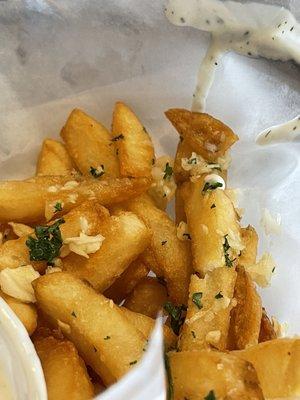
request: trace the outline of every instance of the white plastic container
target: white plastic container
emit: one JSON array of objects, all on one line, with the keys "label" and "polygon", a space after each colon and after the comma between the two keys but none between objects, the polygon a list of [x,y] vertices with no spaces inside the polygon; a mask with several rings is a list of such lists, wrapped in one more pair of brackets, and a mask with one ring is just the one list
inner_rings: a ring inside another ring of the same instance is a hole
[{"label": "white plastic container", "polygon": [[46,387],[41,364],[33,345],[27,332],[23,325],[3,299],[0,296],[0,373],[7,385],[11,393],[10,397],[0,390],[0,400],[46,400],[47,396]]}]

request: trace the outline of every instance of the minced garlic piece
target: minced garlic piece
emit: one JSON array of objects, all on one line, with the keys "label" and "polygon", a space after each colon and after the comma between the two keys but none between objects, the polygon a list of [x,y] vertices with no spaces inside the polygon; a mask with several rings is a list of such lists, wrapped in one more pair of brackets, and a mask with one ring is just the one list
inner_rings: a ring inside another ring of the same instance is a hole
[{"label": "minced garlic piece", "polygon": [[59,192],[57,191],[60,189],[60,185],[52,185],[54,186],[49,186],[48,188],[48,192],[53,193]]},{"label": "minced garlic piece", "polygon": [[205,339],[207,343],[212,344],[212,345],[216,344],[220,341],[221,335],[221,331],[219,330],[216,330],[208,332]]},{"label": "minced garlic piece", "polygon": [[252,265],[248,266],[245,267],[246,271],[250,274],[251,277],[259,286],[264,287],[268,286],[270,283],[271,278],[273,273],[275,269],[275,263],[272,257],[269,253],[265,253],[257,263]]},{"label": "minced garlic piece", "polygon": [[78,196],[79,195],[75,193],[73,194],[68,195],[67,199],[68,201],[69,202],[73,204],[75,204],[77,200]]},{"label": "minced garlic piece", "polygon": [[100,234],[93,236],[89,236],[84,233],[85,232],[80,232],[79,236],[78,237],[74,237],[68,238],[64,240],[64,245],[68,245],[70,251],[71,251],[77,254],[86,258],[89,258],[89,254],[95,253],[95,252],[99,250],[105,238]]},{"label": "minced garlic piece", "polygon": [[263,209],[261,220],[261,224],[264,230],[266,235],[275,234],[279,235],[281,230],[281,215],[278,213],[274,216],[271,215],[270,211],[266,208]]},{"label": "minced garlic piece", "polygon": [[88,220],[84,217],[80,216],[80,223],[81,231],[86,234],[89,234],[90,224],[89,226]]},{"label": "minced garlic piece", "polygon": [[215,153],[217,150],[217,146],[215,144],[208,142],[207,141],[204,145],[205,148],[210,152]]},{"label": "minced garlic piece", "polygon": [[32,281],[38,278],[41,275],[30,265],[26,265],[14,269],[8,268],[5,269],[0,272],[0,286],[2,291],[6,294],[17,299],[27,303],[33,303],[36,301],[32,285]]},{"label": "minced garlic piece", "polygon": [[77,187],[78,185],[79,187],[79,183],[78,182],[73,180],[74,181],[69,181],[64,184],[61,188],[61,190],[71,190]]},{"label": "minced garlic piece", "polygon": [[242,242],[240,234],[238,233],[235,234],[230,228],[227,234],[227,240],[230,247],[233,250],[237,253],[238,253],[244,249],[245,247]]},{"label": "minced garlic piece", "polygon": [[56,267],[48,266],[45,271],[46,276],[48,274],[49,274],[57,272],[62,272],[62,269],[60,267]]},{"label": "minced garlic piece", "polygon": [[164,198],[169,202],[174,195],[176,188],[176,184],[174,178],[173,169],[174,161],[171,157],[167,156],[163,156],[156,159],[155,163],[152,169],[152,176],[154,181],[151,186],[150,191],[151,195],[155,198],[156,197],[159,199]]},{"label": "minced garlic piece", "polygon": [[24,224],[19,223],[9,222],[8,225],[11,226],[12,229],[15,235],[19,237],[23,237],[28,235],[32,233],[33,231],[33,229],[31,227]]},{"label": "minced garlic piece", "polygon": [[189,240],[191,239],[191,237],[188,231],[188,225],[183,221],[182,221],[178,224],[177,229],[177,238],[182,241]]},{"label": "minced garlic piece", "polygon": [[60,328],[62,333],[68,335],[72,334],[71,333],[71,329],[70,325],[59,320],[57,320],[58,327]]}]

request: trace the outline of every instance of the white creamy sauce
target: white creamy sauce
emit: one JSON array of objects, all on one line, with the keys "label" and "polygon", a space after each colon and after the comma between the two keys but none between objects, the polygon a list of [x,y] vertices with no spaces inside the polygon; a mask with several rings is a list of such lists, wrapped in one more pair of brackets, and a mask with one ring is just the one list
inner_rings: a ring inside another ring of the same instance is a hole
[{"label": "white creamy sauce", "polygon": [[266,129],[259,133],[256,139],[256,143],[261,145],[265,145],[273,143],[288,142],[292,141],[298,137],[300,137],[300,114],[297,117],[289,121],[282,124],[270,127]]},{"label": "white creamy sauce", "polygon": [[13,395],[9,384],[6,376],[4,372],[0,368],[0,400],[14,400],[14,396]]},{"label": "white creamy sauce", "polygon": [[197,111],[205,110],[206,99],[214,79],[215,72],[219,65],[224,54],[231,51],[250,57],[264,57],[269,59],[286,61],[293,60],[300,64],[300,25],[289,11],[283,7],[254,3],[243,4],[231,1],[209,0],[169,0],[166,15],[173,24],[181,26],[190,26],[205,31],[211,32],[212,36],[211,43],[199,69],[196,89],[193,98],[192,110]]}]

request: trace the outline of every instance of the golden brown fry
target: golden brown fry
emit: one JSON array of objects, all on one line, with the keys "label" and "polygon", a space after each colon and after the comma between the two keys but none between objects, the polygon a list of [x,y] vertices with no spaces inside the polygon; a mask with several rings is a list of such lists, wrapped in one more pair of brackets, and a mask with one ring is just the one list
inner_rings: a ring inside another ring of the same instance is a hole
[{"label": "golden brown fry", "polygon": [[[193,257],[193,268],[203,276],[206,272],[218,267],[222,267],[226,265],[236,264],[236,259],[239,253],[239,249],[230,248],[225,252],[224,246],[226,238],[231,244],[230,239],[235,243],[242,245],[240,234],[240,228],[235,210],[231,201],[221,189],[217,189],[210,191],[203,191],[204,185],[204,178],[201,178],[195,182],[185,182],[180,192],[184,200],[185,210],[187,218],[189,232],[191,236],[191,245]],[[226,261],[226,253],[228,257]]]},{"label": "golden brown fry", "polygon": [[[115,204],[139,195],[147,190],[151,183],[150,179],[144,178],[112,178],[101,181],[95,178],[88,178],[53,176],[39,176],[26,181],[6,181],[0,182],[0,221],[5,222],[13,221],[15,222],[30,223],[39,222],[44,219],[46,214],[48,219],[59,216],[87,200],[96,200],[103,205]],[[60,202],[63,207],[63,213],[55,213],[55,205]]]},{"label": "golden brown fry", "polygon": [[60,142],[56,140],[50,139],[44,139],[41,150],[38,159],[36,171],[36,175],[69,175],[75,171],[73,163],[64,145]]},{"label": "golden brown fry", "polygon": [[[94,119],[78,109],[74,109],[71,113],[66,123],[61,132],[61,136],[65,142],[68,151],[80,172],[84,175],[91,175],[93,172],[100,175],[103,169],[104,173],[98,178],[105,179],[108,177],[117,177],[119,174],[118,160],[116,154],[115,144],[109,131],[102,125]],[[97,169],[97,171],[91,170],[91,168]]]},{"label": "golden brown fry", "polygon": [[[81,224],[81,219],[85,218],[89,226],[89,234],[94,235],[98,233],[102,218],[106,215],[109,215],[108,211],[103,207],[99,205],[94,201],[88,201],[81,204],[81,205],[74,209],[64,216],[65,223],[60,226],[61,233],[63,239],[70,237],[78,236],[82,229]],[[15,240],[9,240],[0,246],[0,270],[7,268],[16,268],[22,265],[27,265],[31,264],[34,268],[40,272],[44,271],[46,267],[46,262],[43,261],[39,262],[30,260],[28,247],[26,246],[26,242],[28,235]]]},{"label": "golden brown fry", "polygon": [[241,233],[242,241],[245,247],[241,252],[241,254],[239,258],[239,264],[245,267],[256,264],[257,251],[258,241],[258,236],[256,231],[255,228],[250,225],[249,225],[245,228],[241,228]]},{"label": "golden brown fry", "polygon": [[46,338],[41,339],[34,342],[35,347],[41,362],[45,378],[47,388],[48,400],[64,400],[68,398],[74,400],[88,400],[93,398],[94,394],[94,390],[83,361],[79,356],[75,347],[70,341],[64,340],[59,340],[51,336]]},{"label": "golden brown fry", "polygon": [[116,216],[108,217],[102,220],[101,227],[98,232],[105,238],[100,249],[95,254],[90,254],[88,259],[73,253],[64,258],[64,269],[78,277],[87,281],[98,291],[102,292],[112,285],[113,283],[125,270],[146,248],[150,244],[151,233],[142,221],[135,214],[128,212],[123,212]]},{"label": "golden brown fry", "polygon": [[186,222],[186,216],[184,208],[184,202],[181,193],[181,186],[177,186],[177,188],[175,194],[175,219],[177,226],[181,221]]},{"label": "golden brown fry", "polygon": [[168,297],[166,287],[162,284],[155,278],[151,277],[146,277],[138,283],[130,294],[126,299],[124,306],[125,307],[132,311],[148,316],[152,318],[156,318],[159,311],[163,309],[163,307],[166,302]]},{"label": "golden brown fry", "polygon": [[259,339],[259,343],[275,339],[277,338],[277,335],[275,331],[274,327],[269,318],[267,314],[265,309],[263,307],[262,311],[262,315],[260,328]]},{"label": "golden brown fry", "polygon": [[262,314],[261,299],[257,292],[253,281],[248,273],[241,266],[237,270],[237,277],[235,285],[234,296],[238,304],[231,310],[231,313],[229,335],[229,350],[236,350],[243,349],[258,343]]},{"label": "golden brown fry", "polygon": [[183,182],[187,180],[189,180],[190,172],[183,169],[182,166],[182,158],[190,158],[193,151],[194,151],[191,145],[182,137],[181,137],[179,142],[177,148],[176,154],[174,162],[174,170],[173,168],[176,183],[178,184]]},{"label": "golden brown fry", "polygon": [[230,312],[233,306],[232,302],[236,277],[236,273],[233,268],[224,267],[222,268],[217,268],[206,274],[205,278],[201,279],[196,275],[192,275],[191,279],[187,314],[180,338],[179,345],[179,350],[201,350],[207,348],[215,348],[222,351],[227,349],[228,334],[230,319]]},{"label": "golden brown fry", "polygon": [[120,378],[134,366],[142,356],[146,340],[143,334],[134,327],[113,303],[77,278],[64,272],[59,272],[42,276],[33,282],[38,306],[48,315],[57,320],[65,336],[73,342],[87,364],[91,366],[107,385],[111,384]]},{"label": "golden brown fry", "polygon": [[27,225],[19,223],[11,222],[8,223],[8,224],[11,228],[13,232],[16,236],[20,238],[21,237],[27,236],[33,232],[33,228]]},{"label": "golden brown fry", "polygon": [[272,340],[253,346],[241,351],[234,352],[235,355],[252,363],[257,373],[265,398],[282,398],[300,396],[300,338],[288,338]]},{"label": "golden brown fry", "polygon": [[27,331],[29,335],[32,335],[35,330],[37,326],[37,313],[36,308],[33,304],[29,304],[25,303],[6,294],[0,291],[0,297],[2,297],[17,316],[23,324]]},{"label": "golden brown fry", "polygon": [[[146,338],[149,338],[154,328],[155,324],[155,320],[145,315],[131,311],[124,307],[120,307],[121,311],[134,327],[143,333]],[[165,341],[166,350],[170,350],[176,348],[177,336],[173,332],[169,326],[163,324],[164,343]]]},{"label": "golden brown fry", "polygon": [[120,165],[120,175],[127,177],[151,177],[152,166],[154,159],[154,151],[152,142],[150,137],[146,130],[133,112],[128,106],[121,102],[117,102],[114,109],[112,126],[112,130],[115,142],[118,149],[118,154]]},{"label": "golden brown fry", "polygon": [[195,400],[212,399],[245,400],[262,400],[264,399],[255,370],[249,362],[240,359],[232,354],[216,352],[217,351],[185,351],[183,352],[173,352],[169,353],[169,364],[171,372],[171,376],[169,382],[174,391],[174,400],[191,399]]},{"label": "golden brown fry", "polygon": [[239,139],[230,128],[220,121],[209,115],[204,113],[193,112],[183,109],[171,109],[165,112],[167,117],[181,136],[183,137],[196,153],[202,156],[205,160],[214,161],[219,157],[224,155],[227,150]]},{"label": "golden brown fry", "polygon": [[187,243],[178,239],[177,234],[176,227],[174,223],[165,212],[155,207],[151,201],[150,202],[146,196],[142,196],[131,201],[127,202],[127,208],[138,215],[153,232],[150,248],[155,260],[155,264],[151,266],[156,275],[162,277],[166,280],[169,296],[174,303],[180,304],[184,304],[187,299],[189,282],[191,271],[190,249]]},{"label": "golden brown fry", "polygon": [[127,297],[138,283],[140,281],[145,277],[146,277],[150,269],[138,258],[129,265],[129,266],[121,275],[104,293],[105,297],[112,299],[116,304],[118,304]]}]

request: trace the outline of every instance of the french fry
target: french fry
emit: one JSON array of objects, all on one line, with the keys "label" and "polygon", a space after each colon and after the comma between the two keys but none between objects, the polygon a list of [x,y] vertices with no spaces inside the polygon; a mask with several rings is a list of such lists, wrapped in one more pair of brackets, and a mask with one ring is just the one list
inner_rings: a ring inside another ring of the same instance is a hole
[{"label": "french fry", "polygon": [[151,237],[151,233],[142,221],[135,214],[128,212],[124,212],[116,216],[112,216],[103,220],[99,232],[105,238],[100,249],[95,254],[90,254],[88,259],[73,253],[64,258],[63,269],[74,275],[89,282],[96,290],[102,292],[109,288],[113,283],[138,256],[146,249],[150,242]]},{"label": "french fry", "polygon": [[[89,200],[96,200],[103,205],[108,205],[124,201],[133,197],[137,196],[147,190],[151,183],[150,179],[144,178],[112,178],[101,181],[95,178],[84,179],[79,177],[74,178],[57,176],[39,176],[26,181],[4,181],[0,182],[0,221],[5,222],[15,221],[13,222],[30,223],[39,222],[45,218],[45,213],[50,220],[55,214],[55,217],[67,212],[83,202]],[[63,213],[55,213],[55,206],[58,202],[63,205]]]},{"label": "french fry", "polygon": [[[126,203],[129,210],[137,214],[153,232],[150,248],[155,260],[155,265],[151,265],[153,270],[157,276],[161,276],[165,278],[167,285],[168,293],[172,301],[178,304],[184,304],[187,299],[189,282],[191,271],[190,249],[187,243],[179,240],[177,236],[176,227],[174,223],[165,212],[155,207],[151,201],[146,196],[142,196]],[[158,269],[154,269],[157,265]]]},{"label": "french fry", "polygon": [[238,304],[231,310],[231,313],[229,335],[229,350],[236,350],[243,349],[258,343],[262,316],[262,311],[261,300],[256,290],[254,283],[248,273],[241,266],[237,270],[237,277],[235,285],[234,296]]},{"label": "french fry", "polygon": [[116,102],[113,114],[112,130],[118,151],[118,155],[120,164],[120,175],[127,177],[151,177],[152,166],[154,159],[154,151],[152,142],[150,137],[146,130],[133,112],[128,106],[121,102]]},{"label": "french fry", "polygon": [[70,341],[64,340],[59,340],[51,336],[46,338],[41,339],[34,342],[35,347],[41,362],[45,378],[47,388],[48,400],[64,400],[68,398],[74,400],[89,400],[93,398],[94,394],[94,390],[83,361],[79,356],[75,346]]},{"label": "french fry", "polygon": [[[182,187],[180,193],[183,198],[184,202],[191,242],[194,269],[203,276],[206,272],[219,267],[234,265],[238,256],[242,244],[240,236],[240,228],[234,207],[231,201],[221,189],[217,189],[210,191],[203,191],[205,185],[204,178],[200,178],[195,182],[185,182]],[[235,247],[233,249],[232,242]]]},{"label": "french fry", "polygon": [[60,142],[56,140],[50,139],[44,139],[41,150],[38,158],[36,170],[36,175],[70,175],[75,171],[73,163],[64,145]]},{"label": "french fry", "polygon": [[164,113],[178,132],[194,150],[198,154],[208,161],[216,161],[218,157],[223,156],[228,149],[239,139],[230,128],[220,121],[207,114],[189,111],[184,109],[170,109]]},{"label": "french fry", "polygon": [[[89,234],[94,235],[98,233],[100,224],[105,215],[109,216],[108,211],[103,207],[99,205],[94,201],[87,201],[71,211],[64,216],[65,223],[60,226],[62,239],[78,236],[82,229],[81,223],[82,219],[85,219],[89,228]],[[24,236],[15,240],[9,240],[0,246],[0,270],[7,268],[16,268],[22,265],[27,265],[31,264],[37,271],[41,272],[45,270],[46,266],[46,261],[36,261],[30,260],[29,249],[26,245],[26,242],[29,236]]]},{"label": "french fry", "polygon": [[174,400],[191,399],[195,400],[228,399],[245,400],[247,399],[260,400],[264,399],[255,370],[249,362],[240,359],[233,354],[223,353],[215,351],[186,351],[182,352],[170,352],[168,358],[169,358],[170,376],[169,380],[170,390],[174,392]]},{"label": "french fry", "polygon": [[262,311],[261,326],[260,324],[259,340],[258,338],[259,343],[275,339],[277,338],[277,335],[275,331],[274,327],[269,318],[267,314],[265,309],[263,307]]},{"label": "french fry", "polygon": [[108,177],[117,177],[119,174],[118,160],[116,154],[115,144],[110,133],[105,127],[82,111],[78,109],[74,109],[71,113],[66,123],[61,132],[61,136],[65,143],[68,151],[80,172],[84,175],[97,175],[101,179],[105,179]]},{"label": "french fry", "polygon": [[181,193],[181,186],[177,186],[177,188],[175,194],[175,221],[177,225],[181,222],[181,221],[186,222],[186,216],[184,206],[184,202]]},{"label": "french fry", "polygon": [[265,398],[291,398],[295,396],[300,396],[300,338],[289,339],[288,337],[283,339],[276,339],[261,343],[255,346],[251,346],[244,350],[234,352],[235,355],[252,363],[256,371]]},{"label": "french fry", "polygon": [[143,354],[143,349],[146,343],[146,339],[143,334],[132,325],[112,301],[97,293],[90,287],[74,276],[63,272],[59,272],[42,276],[33,282],[38,306],[48,315],[58,321],[60,326],[63,330],[64,335],[73,342],[86,363],[92,367],[106,385],[110,385],[120,378],[136,364]]},{"label": "french fry", "polygon": [[162,278],[164,274],[163,270],[160,267],[157,262],[155,258],[155,255],[153,251],[149,246],[139,257],[142,261],[149,269],[150,270],[155,271],[156,276],[160,278]]},{"label": "french fry", "polygon": [[167,291],[164,285],[159,282],[156,278],[150,277],[145,277],[135,286],[133,290],[130,294],[126,299],[124,305],[127,308],[132,311],[148,316],[152,318],[156,318],[158,313],[162,309],[168,298]]},{"label": "french fry", "polygon": [[138,283],[145,277],[146,277],[150,269],[138,258],[129,265],[129,266],[120,276],[104,293],[105,297],[112,299],[114,303],[118,304],[127,297]]},{"label": "french fry", "polygon": [[241,228],[241,233],[242,241],[245,247],[241,252],[241,254],[239,258],[239,264],[246,267],[252,265],[256,263],[257,252],[258,242],[258,236],[256,230],[250,225],[245,228]]},{"label": "french fry", "polygon": [[36,307],[32,304],[25,303],[14,298],[0,291],[0,297],[2,297],[17,316],[23,324],[27,331],[29,335],[32,335],[35,330],[37,326],[37,314]]},{"label": "french fry", "polygon": [[236,271],[232,268],[222,267],[224,268],[217,268],[206,274],[205,278],[201,279],[196,275],[192,275],[191,279],[187,314],[182,329],[179,342],[179,349],[183,351],[186,350],[199,350],[213,348],[223,351],[227,349],[228,334],[230,319],[230,312],[233,306],[233,296],[236,277]]},{"label": "french fry", "polygon": [[190,158],[193,151],[194,151],[191,145],[182,137],[181,138],[178,144],[174,163],[174,174],[176,183],[179,184],[185,181],[189,180],[190,175],[189,171],[183,169],[182,164],[182,159],[185,158]]},{"label": "french fry", "polygon": [[[138,313],[131,311],[124,307],[119,307],[122,313],[129,321],[135,328],[142,332],[143,335],[147,338],[149,338],[154,328],[155,324],[155,320],[143,314]],[[170,350],[176,348],[177,336],[173,332],[169,326],[163,325],[164,342],[165,344],[166,350]]]}]

